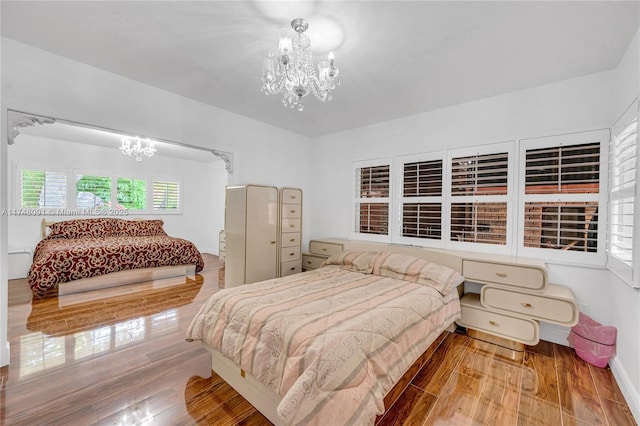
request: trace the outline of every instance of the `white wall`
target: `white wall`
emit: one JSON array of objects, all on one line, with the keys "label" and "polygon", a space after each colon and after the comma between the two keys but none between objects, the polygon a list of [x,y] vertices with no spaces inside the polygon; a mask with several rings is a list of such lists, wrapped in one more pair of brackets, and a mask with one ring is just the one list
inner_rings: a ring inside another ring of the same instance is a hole
[{"label": "white wall", "polygon": [[[2,119],[5,124],[7,109],[39,114],[150,137],[180,142],[192,145],[234,153],[234,170],[230,183],[252,183],[301,187],[305,192],[303,214],[303,240],[308,242],[310,226],[309,214],[310,199],[310,142],[308,138],[141,83],[7,39],[3,37],[1,42],[2,60]],[[7,235],[7,216],[0,216],[0,297],[0,366],[8,363],[8,351],[4,349],[6,338],[6,303]],[[6,146],[6,131],[1,139],[0,158],[0,210],[7,207],[7,187],[4,175],[7,169]],[[180,229],[171,227],[171,233],[189,233],[188,224],[181,222]]]},{"label": "white wall", "polygon": [[[313,143],[312,154],[314,159],[312,174],[319,177],[313,183],[312,238],[332,237],[349,238],[351,229],[353,183],[352,161],[448,149],[584,130],[608,128],[638,94],[638,36],[618,70],[599,73],[426,113],[351,130],[319,138]],[[614,361],[626,398],[639,419],[638,403],[640,352],[639,344],[640,302],[638,291],[621,282],[610,272],[602,268],[579,267],[548,263],[550,282],[570,287],[575,294],[581,310],[600,322],[618,327],[618,356]],[[541,338],[565,345],[569,329],[542,323]],[[623,87],[613,94],[614,81]]]},{"label": "white wall", "polygon": [[[61,169],[83,169],[98,172],[112,172],[124,177],[149,176],[164,177],[181,180],[181,194],[182,214],[131,214],[130,217],[144,217],[164,220],[164,228],[169,235],[192,241],[201,252],[218,254],[218,231],[224,227],[224,189],[226,182],[226,173],[223,161],[210,154],[203,153],[210,161],[204,162],[163,156],[159,153],[138,164],[133,157],[126,157],[116,148],[108,148],[22,134],[15,139],[15,144],[8,146],[8,163],[10,167],[8,181],[9,189],[9,206],[19,208],[19,195],[15,189],[15,165],[21,163],[51,165]],[[32,250],[40,239],[40,222],[43,216],[13,215],[8,217],[8,247]],[[56,221],[80,217],[50,216],[46,219]]]}]

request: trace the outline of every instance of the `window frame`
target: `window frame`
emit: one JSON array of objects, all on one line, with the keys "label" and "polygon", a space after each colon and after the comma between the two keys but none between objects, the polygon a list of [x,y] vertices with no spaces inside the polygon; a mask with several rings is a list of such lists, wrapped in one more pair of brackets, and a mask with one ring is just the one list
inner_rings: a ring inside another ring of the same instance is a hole
[{"label": "window frame", "polygon": [[[350,238],[369,241],[382,242],[391,242],[393,237],[394,214],[393,210],[394,188],[393,182],[394,180],[394,166],[392,157],[369,160],[353,161],[352,166],[352,215],[350,227]],[[374,167],[389,166],[389,197],[367,198],[359,197],[358,176],[359,170],[363,168]],[[359,220],[359,210],[356,206],[362,203],[379,203],[388,205],[388,212],[387,235],[378,234],[362,233],[356,230],[356,224]]]},{"label": "window frame", "polygon": [[[638,189],[640,185],[640,152],[638,131],[636,127],[635,168],[634,167],[635,178],[632,187],[615,190],[611,186],[608,194],[609,210],[607,217],[609,221],[607,228],[607,257],[606,268],[633,287],[640,288],[640,274],[637,267],[640,263],[640,226],[638,226],[638,218],[640,218],[640,200],[638,196]],[[630,264],[612,254],[612,241],[611,234],[613,230],[614,222],[612,217],[613,213],[613,201],[625,199],[631,197],[633,214],[631,258]],[[612,163],[615,159],[611,152],[614,147],[614,141],[635,119],[636,123],[640,117],[638,99],[636,99],[618,119],[611,128],[610,159]],[[613,171],[610,162],[608,174],[611,179]],[[609,185],[613,185],[612,180]]]},{"label": "window frame", "polygon": [[[391,204],[397,219],[392,222],[393,227],[392,240],[397,243],[401,244],[416,245],[433,248],[444,248],[448,239],[450,222],[445,219],[450,216],[448,209],[448,205],[445,201],[447,193],[450,187],[450,176],[446,171],[447,164],[446,151],[434,151],[432,152],[410,155],[399,156],[394,159],[395,178],[392,183],[395,188],[395,194],[398,194],[396,202]],[[403,236],[404,205],[411,202],[416,203],[426,202],[429,203],[440,203],[441,207],[441,235],[440,239],[430,239],[424,238]],[[404,166],[409,163],[438,161],[442,161],[442,187],[440,196],[426,196],[404,197]]]},{"label": "window frame", "polygon": [[[605,235],[607,228],[608,207],[607,203],[608,183],[608,153],[610,134],[609,129],[603,129],[562,134],[519,140],[519,152],[518,194],[517,237],[515,247],[517,254],[523,256],[541,258],[548,262],[577,263],[585,263],[605,265],[606,257],[606,245]],[[527,202],[598,202],[598,210],[597,250],[595,253],[535,247],[524,247],[525,229],[525,206]],[[527,150],[556,147],[580,145],[599,143],[599,190],[598,194],[582,193],[561,194],[557,193],[541,194],[526,194],[526,160]]]}]

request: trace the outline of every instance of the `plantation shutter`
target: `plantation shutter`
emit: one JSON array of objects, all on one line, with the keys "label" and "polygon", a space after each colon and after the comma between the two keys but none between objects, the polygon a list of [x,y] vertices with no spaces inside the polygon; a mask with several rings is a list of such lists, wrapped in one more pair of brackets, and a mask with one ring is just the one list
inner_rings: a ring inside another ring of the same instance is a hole
[{"label": "plantation shutter", "polygon": [[164,181],[153,181],[153,210],[180,210],[180,185],[178,182]]},{"label": "plantation shutter", "polygon": [[66,208],[66,204],[67,182],[65,173],[49,171],[20,169],[20,201],[19,208]]},{"label": "plantation shutter", "polygon": [[356,168],[356,215],[355,232],[363,234],[389,235],[389,214],[390,192],[390,165],[385,165],[362,167]]},{"label": "plantation shutter", "polygon": [[430,239],[440,240],[442,236],[442,197],[443,175],[443,159],[427,161],[409,162],[403,164],[402,179],[402,237]]}]

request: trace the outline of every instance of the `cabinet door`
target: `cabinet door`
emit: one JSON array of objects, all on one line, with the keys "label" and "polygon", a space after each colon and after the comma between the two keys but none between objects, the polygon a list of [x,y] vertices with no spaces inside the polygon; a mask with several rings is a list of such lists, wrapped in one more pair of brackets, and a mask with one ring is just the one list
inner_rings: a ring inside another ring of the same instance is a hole
[{"label": "cabinet door", "polygon": [[278,189],[273,187],[248,186],[247,192],[246,251],[246,283],[252,283],[277,277],[277,257],[278,207],[277,203],[278,195]]}]

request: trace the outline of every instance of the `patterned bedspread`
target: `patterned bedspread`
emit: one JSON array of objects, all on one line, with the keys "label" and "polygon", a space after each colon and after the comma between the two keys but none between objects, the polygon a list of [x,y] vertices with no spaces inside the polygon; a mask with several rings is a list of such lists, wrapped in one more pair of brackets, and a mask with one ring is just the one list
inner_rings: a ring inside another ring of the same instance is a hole
[{"label": "patterned bedspread", "polygon": [[383,398],[395,383],[445,328],[460,316],[459,298],[455,290],[444,296],[430,286],[374,274],[348,271],[338,266],[327,266],[313,271],[220,291],[212,296],[202,307],[187,330],[187,340],[202,340],[222,353],[282,397],[277,411],[285,424],[308,425],[374,425],[375,415],[384,413]]},{"label": "patterned bedspread", "polygon": [[152,267],[196,264],[196,272],[201,271],[204,265],[203,258],[193,243],[183,239],[164,236],[141,236],[65,239],[45,239],[39,242],[35,249],[33,262],[28,277],[28,282],[34,294],[41,296],[62,283],[78,279],[87,278],[124,270]]}]

